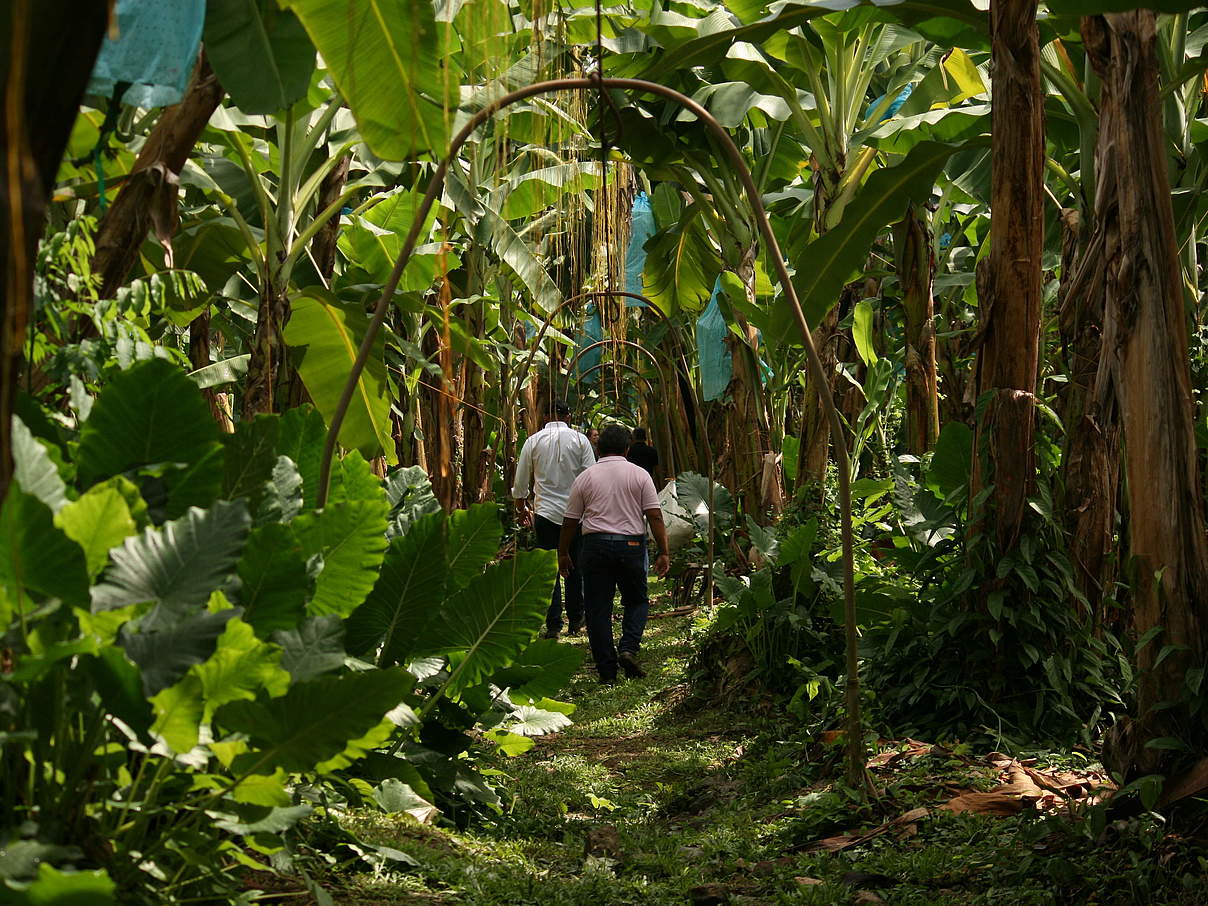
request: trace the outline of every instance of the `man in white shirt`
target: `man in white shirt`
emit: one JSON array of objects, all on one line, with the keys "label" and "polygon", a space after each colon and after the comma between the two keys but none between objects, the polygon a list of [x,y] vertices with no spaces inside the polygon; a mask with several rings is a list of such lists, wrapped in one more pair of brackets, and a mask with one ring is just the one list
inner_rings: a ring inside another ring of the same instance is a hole
[{"label": "man in white shirt", "polygon": [[[572,484],[577,476],[596,461],[593,450],[586,436],[568,425],[569,408],[565,402],[559,401],[555,403],[544,427],[525,441],[519,457],[512,494],[516,502],[518,519],[522,525],[533,524],[538,548],[549,550],[558,549],[560,531]],[[566,614],[570,634],[577,633],[583,622],[582,579],[576,569],[566,574]],[[557,638],[563,626],[561,583],[556,579],[546,622],[546,638]],[[530,483],[533,491],[535,516],[529,507]]]}]

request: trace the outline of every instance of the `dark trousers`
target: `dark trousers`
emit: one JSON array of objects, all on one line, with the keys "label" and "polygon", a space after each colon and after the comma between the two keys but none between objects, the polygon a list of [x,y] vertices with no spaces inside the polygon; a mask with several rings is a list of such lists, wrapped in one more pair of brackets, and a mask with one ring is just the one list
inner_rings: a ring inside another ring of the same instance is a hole
[{"label": "dark trousers", "polygon": [[[576,629],[583,624],[583,580],[579,569],[572,569],[566,580],[566,593],[565,600],[566,618],[571,628]],[[537,514],[534,520],[534,525],[537,547],[547,550],[556,550],[559,544],[561,525]],[[551,604],[547,614],[546,622],[547,632],[551,634],[561,631],[563,626],[561,576],[555,578]],[[577,564],[580,554],[581,536],[577,532],[570,549],[572,562]]]},{"label": "dark trousers", "polygon": [[[646,546],[645,540],[606,540],[596,535],[588,534],[583,536],[578,568],[583,577],[586,626],[593,656],[601,679],[616,678],[618,663],[618,651],[635,654],[639,651],[648,613]],[[623,609],[621,638],[614,646],[612,623],[614,596],[619,587]]]}]

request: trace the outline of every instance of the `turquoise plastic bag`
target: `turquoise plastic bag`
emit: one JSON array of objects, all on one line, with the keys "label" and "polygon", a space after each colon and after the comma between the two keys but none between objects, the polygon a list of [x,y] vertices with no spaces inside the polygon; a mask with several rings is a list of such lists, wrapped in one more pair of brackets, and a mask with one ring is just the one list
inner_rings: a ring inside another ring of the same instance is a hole
[{"label": "turquoise plastic bag", "polygon": [[119,36],[117,40],[104,40],[88,86],[89,93],[110,96],[119,83],[131,83],[120,99],[125,104],[146,108],[177,104],[182,98],[197,58],[205,18],[206,0],[118,0],[116,7]]},{"label": "turquoise plastic bag", "polygon": [[715,283],[708,305],[698,319],[696,325],[696,333],[703,399],[707,401],[717,399],[724,395],[732,374],[732,355],[725,343],[728,328],[719,306],[718,299],[722,291],[720,275]]},{"label": "turquoise plastic bag", "polygon": [[[634,198],[631,210],[630,237],[626,253],[625,266],[625,288],[627,292],[644,295],[643,280],[643,273],[647,255],[645,244],[656,231],[657,227],[648,196],[643,192],[639,192]],[[645,303],[638,299],[626,298],[626,305],[630,307],[645,307]]]},{"label": "turquoise plastic bag", "polygon": [[[602,322],[599,310],[594,302],[589,302],[585,310],[588,316],[581,341],[577,344],[576,351],[583,349],[603,339]],[[594,368],[601,361],[603,347],[597,347],[579,358],[576,364],[576,372],[581,376],[590,369]],[[596,370],[582,378],[589,384],[594,382],[600,371]]]}]

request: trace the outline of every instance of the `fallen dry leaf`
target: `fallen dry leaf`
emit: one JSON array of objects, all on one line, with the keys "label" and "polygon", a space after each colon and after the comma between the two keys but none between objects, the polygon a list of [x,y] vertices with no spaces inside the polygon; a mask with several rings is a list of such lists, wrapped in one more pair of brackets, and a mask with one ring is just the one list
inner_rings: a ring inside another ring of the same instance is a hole
[{"label": "fallen dry leaf", "polygon": [[797,884],[803,887],[823,885],[825,882],[819,879],[808,877],[795,877],[794,879]]},{"label": "fallen dry leaf", "polygon": [[837,852],[889,832],[909,825],[926,816],[930,809],[920,807],[909,811],[891,821],[860,834],[845,834],[818,840],[799,848],[806,852]]}]

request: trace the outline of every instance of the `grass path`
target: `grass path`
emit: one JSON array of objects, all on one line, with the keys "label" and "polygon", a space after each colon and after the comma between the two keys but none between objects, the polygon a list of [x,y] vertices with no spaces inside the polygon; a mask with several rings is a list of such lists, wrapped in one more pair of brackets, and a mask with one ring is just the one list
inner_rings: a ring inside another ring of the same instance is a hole
[{"label": "grass path", "polygon": [[[562,697],[577,704],[573,728],[539,740],[527,754],[497,762],[508,797],[504,814],[491,823],[475,822],[464,832],[421,827],[403,816],[358,813],[346,821],[361,838],[405,851],[420,863],[412,873],[347,878],[334,893],[335,903],[357,906],[403,903],[423,906],[682,906],[686,904],[839,904],[887,902],[896,906],[1062,906],[1066,904],[1205,904],[1208,894],[1201,881],[1208,860],[1180,850],[1160,865],[1161,851],[1133,846],[1122,853],[1072,826],[1034,815],[1006,819],[934,813],[904,833],[888,834],[838,853],[810,853],[807,846],[818,838],[879,824],[916,806],[934,804],[957,788],[993,782],[950,754],[917,759],[887,781],[875,806],[861,804],[824,778],[835,775],[836,750],[792,735],[791,722],[749,708],[721,710],[689,702],[690,621],[679,617],[650,621],[642,657],[648,677],[601,688],[586,665]],[[587,648],[581,635],[568,643]]]}]

